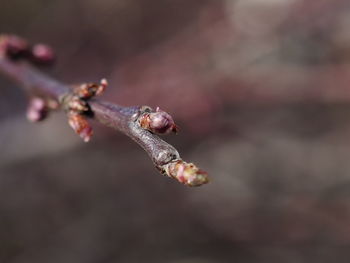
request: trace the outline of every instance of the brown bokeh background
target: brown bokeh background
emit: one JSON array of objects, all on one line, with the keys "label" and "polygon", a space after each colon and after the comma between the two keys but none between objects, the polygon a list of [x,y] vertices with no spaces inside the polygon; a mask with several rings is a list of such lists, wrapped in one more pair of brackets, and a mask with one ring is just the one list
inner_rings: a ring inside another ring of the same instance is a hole
[{"label": "brown bokeh background", "polygon": [[58,55],[57,64],[47,73],[67,83],[94,82],[105,76],[111,84],[103,99],[125,105],[143,105],[158,106],[172,114],[181,129],[180,135],[165,138],[176,146],[185,160],[191,160],[210,173],[213,182],[200,188],[188,188],[158,174],[147,155],[127,137],[94,122],[95,137],[86,145],[69,129],[64,113],[56,113],[43,123],[31,125],[25,120],[26,94],[5,78],[0,79],[0,263],[71,263],[150,262],[189,263],[233,262],[261,263],[298,262],[348,262],[350,254],[350,64],[350,5],[348,0],[155,0],[74,0],[70,1],[18,0],[0,0],[0,32],[20,34],[33,42],[44,42],[54,46]]}]

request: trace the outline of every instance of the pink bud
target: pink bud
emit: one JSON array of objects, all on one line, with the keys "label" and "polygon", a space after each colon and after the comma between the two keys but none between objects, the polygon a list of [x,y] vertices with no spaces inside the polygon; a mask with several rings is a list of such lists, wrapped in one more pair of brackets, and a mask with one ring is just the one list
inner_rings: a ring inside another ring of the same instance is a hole
[{"label": "pink bud", "polygon": [[37,44],[32,47],[31,52],[32,57],[30,58],[32,59],[34,63],[46,65],[48,65],[54,62],[55,58],[55,55],[53,49],[47,45],[43,44]]},{"label": "pink bud", "polygon": [[140,123],[141,127],[150,131],[157,134],[166,134],[172,132],[177,132],[177,127],[174,122],[173,118],[167,113],[157,108],[155,112],[146,113],[140,117]]},{"label": "pink bud", "polygon": [[46,102],[42,99],[37,97],[30,99],[29,104],[27,109],[27,113],[26,115],[28,120],[33,122],[37,122],[42,120],[46,118],[47,114],[47,109],[45,103]]}]

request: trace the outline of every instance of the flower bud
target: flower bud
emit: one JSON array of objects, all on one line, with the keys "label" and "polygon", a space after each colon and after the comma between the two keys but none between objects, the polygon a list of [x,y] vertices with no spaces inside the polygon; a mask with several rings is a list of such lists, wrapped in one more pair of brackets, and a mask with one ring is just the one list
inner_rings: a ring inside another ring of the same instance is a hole
[{"label": "flower bud", "polygon": [[201,170],[192,163],[187,163],[181,160],[178,160],[174,162],[169,163],[165,171],[167,175],[176,179],[181,183],[190,186],[200,186],[209,182],[208,174],[204,171]]},{"label": "flower bud", "polygon": [[93,133],[92,129],[87,120],[84,116],[78,113],[73,112],[69,112],[68,115],[68,120],[69,124],[78,135],[86,142],[90,141],[91,138]]},{"label": "flower bud", "polygon": [[46,118],[48,112],[47,109],[45,102],[43,99],[36,97],[34,98],[32,98],[29,102],[26,115],[28,120],[32,122],[37,122],[42,120]]},{"label": "flower bud", "polygon": [[33,62],[40,65],[49,65],[53,63],[55,59],[55,55],[53,49],[47,45],[43,44],[35,44],[31,49],[31,58],[32,62]]},{"label": "flower bud", "polygon": [[167,113],[157,108],[155,112],[147,112],[142,115],[139,119],[140,125],[141,127],[150,131],[153,133],[160,134],[167,134],[171,132],[177,132],[177,127],[174,122],[173,118]]},{"label": "flower bud", "polygon": [[104,92],[108,85],[108,83],[106,79],[102,79],[100,82],[100,84],[92,83],[85,83],[74,87],[74,94],[78,96],[78,97],[82,99],[87,100],[95,96],[99,96],[100,95]]}]

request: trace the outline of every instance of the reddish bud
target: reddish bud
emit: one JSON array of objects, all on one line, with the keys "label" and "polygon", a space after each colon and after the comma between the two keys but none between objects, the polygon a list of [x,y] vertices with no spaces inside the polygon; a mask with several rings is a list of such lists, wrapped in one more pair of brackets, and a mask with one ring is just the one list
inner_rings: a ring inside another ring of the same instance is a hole
[{"label": "reddish bud", "polygon": [[55,55],[53,49],[47,45],[43,44],[35,44],[31,49],[31,56],[32,62],[43,65],[49,65],[53,63],[55,59]]},{"label": "reddish bud", "polygon": [[74,94],[76,94],[79,98],[87,100],[95,96],[101,95],[104,92],[108,85],[108,83],[106,79],[102,79],[100,82],[100,84],[92,83],[85,83],[75,87],[74,90]]},{"label": "reddish bud", "polygon": [[201,170],[192,163],[187,163],[181,160],[178,160],[167,165],[166,171],[165,171],[167,175],[176,179],[181,183],[190,186],[200,186],[209,182],[208,174],[206,172]]},{"label": "reddish bud", "polygon": [[102,80],[101,78],[100,85],[99,84],[98,88],[96,92],[97,97],[98,96],[102,94],[106,89],[108,87],[108,83],[107,79],[103,78]]},{"label": "reddish bud", "polygon": [[157,134],[166,134],[171,132],[175,132],[176,133],[178,129],[174,122],[173,118],[167,113],[161,110],[160,110],[158,106],[155,112],[145,113],[139,118],[140,125],[141,127],[150,131]]},{"label": "reddish bud", "polygon": [[68,112],[68,120],[69,124],[78,135],[86,142],[90,141],[91,138],[93,133],[92,129],[87,120],[83,115],[74,112],[70,112],[69,114]]}]

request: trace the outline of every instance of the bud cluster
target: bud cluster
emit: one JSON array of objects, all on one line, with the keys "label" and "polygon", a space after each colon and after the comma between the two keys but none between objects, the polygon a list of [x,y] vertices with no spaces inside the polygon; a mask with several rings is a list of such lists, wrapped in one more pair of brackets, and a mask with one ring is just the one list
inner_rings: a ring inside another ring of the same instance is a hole
[{"label": "bud cluster", "polygon": [[66,109],[68,117],[68,123],[79,136],[86,142],[90,140],[93,134],[93,130],[87,120],[86,115],[90,112],[90,108],[88,104],[88,100],[95,96],[101,95],[107,87],[108,83],[106,79],[102,79],[99,84],[93,83],[86,83],[73,87],[73,92],[69,94],[63,99]]}]

